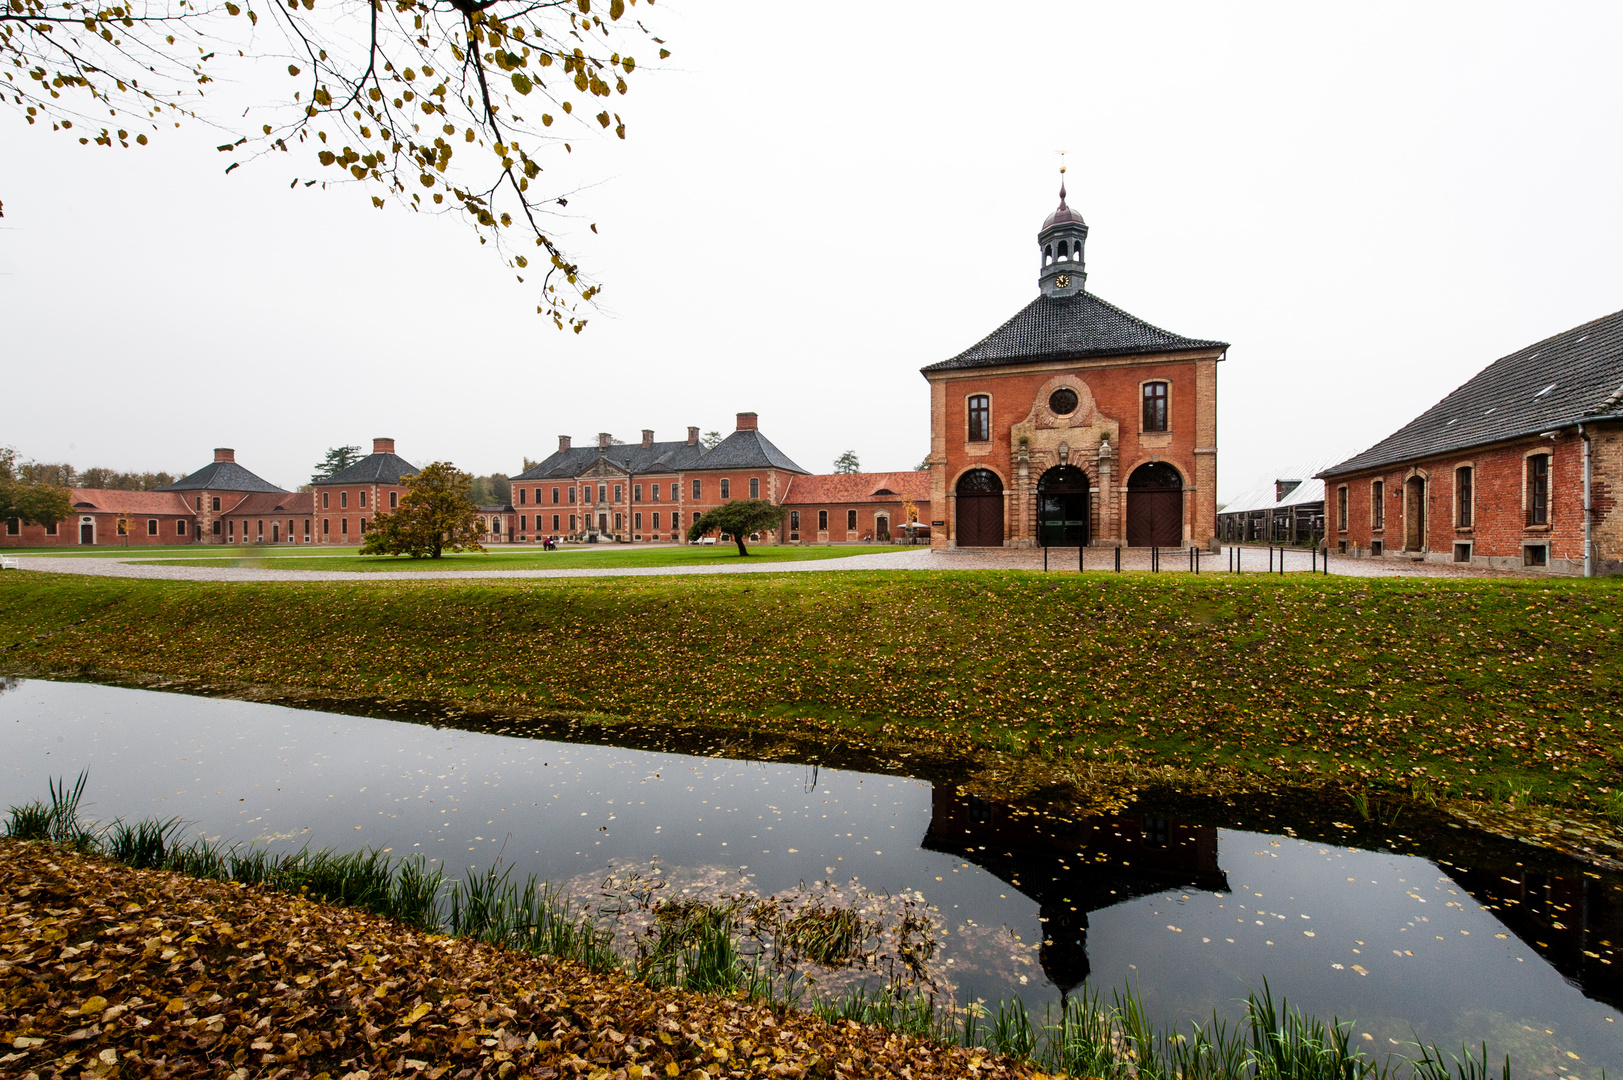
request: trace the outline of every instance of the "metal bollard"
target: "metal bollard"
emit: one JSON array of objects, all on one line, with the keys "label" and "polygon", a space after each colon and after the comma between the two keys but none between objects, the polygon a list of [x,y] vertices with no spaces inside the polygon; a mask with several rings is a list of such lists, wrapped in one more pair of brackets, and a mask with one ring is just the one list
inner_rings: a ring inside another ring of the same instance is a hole
[{"label": "metal bollard", "polygon": [[1311,570],[1314,574],[1318,572],[1317,558],[1318,556],[1318,549],[1316,545],[1312,548],[1311,565]]},{"label": "metal bollard", "polygon": [[1079,555],[1078,570],[1081,575],[1085,570],[1085,545],[1079,541]]},{"label": "metal bollard", "polygon": [[1046,544],[1043,545],[1044,563],[1043,568],[1046,573],[1048,570],[1048,548]]},{"label": "metal bollard", "polygon": [[1119,544],[1115,546],[1115,567],[1114,565],[1115,572],[1121,572],[1121,547]]}]

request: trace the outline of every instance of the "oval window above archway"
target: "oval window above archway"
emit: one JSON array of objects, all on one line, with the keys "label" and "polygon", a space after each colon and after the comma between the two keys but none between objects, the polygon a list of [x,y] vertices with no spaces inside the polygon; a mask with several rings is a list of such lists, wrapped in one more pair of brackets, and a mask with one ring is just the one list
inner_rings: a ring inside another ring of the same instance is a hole
[{"label": "oval window above archway", "polygon": [[1069,387],[1060,387],[1051,394],[1048,400],[1049,410],[1057,416],[1068,416],[1078,409],[1079,399],[1075,390]]}]

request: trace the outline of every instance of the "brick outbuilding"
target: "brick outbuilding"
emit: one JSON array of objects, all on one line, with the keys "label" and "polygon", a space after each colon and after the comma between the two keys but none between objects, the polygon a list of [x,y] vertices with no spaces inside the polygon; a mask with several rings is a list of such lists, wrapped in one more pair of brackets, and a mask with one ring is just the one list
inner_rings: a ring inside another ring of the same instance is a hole
[{"label": "brick outbuilding", "polygon": [[1494,362],[1413,421],[1365,451],[1320,473],[1325,482],[1328,542],[1350,554],[1465,563],[1490,568],[1531,567],[1562,573],[1611,574],[1623,572],[1623,516],[1616,512],[1616,497],[1623,484],[1623,312],[1617,312],[1528,346]]},{"label": "brick outbuilding", "polygon": [[5,522],[3,543],[9,546],[142,546],[191,542],[195,533],[195,516],[181,496],[173,492],[79,488],[70,488],[68,494],[73,511],[69,518],[52,526],[29,524],[13,519]]},{"label": "brick outbuilding", "polygon": [[921,369],[930,386],[932,547],[1207,544],[1215,534],[1217,365],[1229,347],[1224,342],[1183,337],[1145,322],[1086,291],[1084,248],[1088,227],[1079,212],[1068,206],[1062,177],[1059,205],[1038,232],[1040,295],[985,339],[955,356]]},{"label": "brick outbuilding", "polygon": [[786,539],[791,542],[831,542],[888,541],[901,536],[910,519],[924,527],[920,535],[927,535],[930,510],[930,474],[926,471],[805,475],[793,477],[781,503],[787,512],[785,524]]},{"label": "brick outbuilding", "polygon": [[178,495],[192,510],[195,524],[195,539],[214,544],[236,542],[236,524],[229,516],[249,495],[262,494],[289,497],[292,493],[264,480],[236,462],[233,448],[216,448],[211,463],[159,491]]}]

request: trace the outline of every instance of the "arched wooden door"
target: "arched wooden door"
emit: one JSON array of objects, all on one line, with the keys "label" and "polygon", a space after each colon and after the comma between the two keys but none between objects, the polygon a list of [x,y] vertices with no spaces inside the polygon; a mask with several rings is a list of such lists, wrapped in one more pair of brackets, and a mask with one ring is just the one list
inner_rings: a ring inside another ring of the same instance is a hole
[{"label": "arched wooden door", "polygon": [[1084,546],[1090,542],[1090,499],[1088,478],[1082,470],[1074,466],[1062,465],[1045,471],[1038,481],[1038,512],[1039,544],[1046,547],[1059,546]]},{"label": "arched wooden door", "polygon": [[958,547],[1001,547],[1004,542],[1004,509],[1003,486],[997,475],[989,470],[977,468],[964,474],[956,485],[955,540]]},{"label": "arched wooden door", "polygon": [[1141,466],[1132,473],[1128,482],[1127,521],[1127,544],[1136,547],[1179,547],[1182,543],[1182,511],[1183,507],[1182,478],[1175,468],[1166,462],[1153,462]]}]

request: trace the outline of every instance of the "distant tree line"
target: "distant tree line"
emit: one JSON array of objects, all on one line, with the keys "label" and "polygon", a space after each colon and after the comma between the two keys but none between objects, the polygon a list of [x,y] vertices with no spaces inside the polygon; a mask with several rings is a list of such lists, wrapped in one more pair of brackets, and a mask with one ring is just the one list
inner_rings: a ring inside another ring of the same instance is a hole
[{"label": "distant tree line", "polygon": [[148,491],[155,490],[176,482],[180,477],[165,471],[125,472],[99,467],[93,467],[80,471],[70,464],[27,461],[13,463],[15,479],[26,484],[65,488],[73,487],[133,491]]}]

